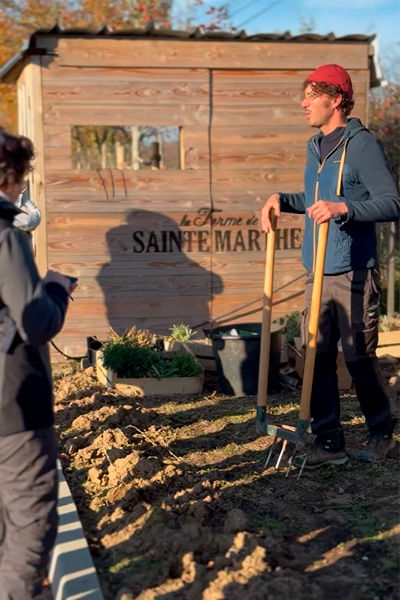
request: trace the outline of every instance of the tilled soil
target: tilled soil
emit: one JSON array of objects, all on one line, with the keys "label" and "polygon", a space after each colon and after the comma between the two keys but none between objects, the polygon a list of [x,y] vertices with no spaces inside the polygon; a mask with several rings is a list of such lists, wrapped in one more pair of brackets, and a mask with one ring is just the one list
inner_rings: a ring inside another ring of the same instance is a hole
[{"label": "tilled soil", "polygon": [[[78,508],[106,600],[322,600],[339,599],[364,600],[397,599],[399,595],[398,561],[399,519],[398,454],[377,465],[362,463],[355,458],[364,440],[365,429],[355,397],[350,393],[342,394],[342,410],[348,449],[352,459],[345,465],[304,473],[299,481],[295,470],[285,479],[286,459],[279,469],[263,467],[270,438],[255,436],[255,397],[231,398],[218,393],[216,380],[209,377],[204,395],[196,397],[142,398],[120,396],[99,386],[91,368],[81,372],[73,363],[57,363],[55,367],[56,415],[61,444],[64,471]],[[277,424],[296,424],[300,392],[284,390],[270,397],[270,421]],[[400,362],[382,362],[395,414],[399,412],[400,388]]]}]

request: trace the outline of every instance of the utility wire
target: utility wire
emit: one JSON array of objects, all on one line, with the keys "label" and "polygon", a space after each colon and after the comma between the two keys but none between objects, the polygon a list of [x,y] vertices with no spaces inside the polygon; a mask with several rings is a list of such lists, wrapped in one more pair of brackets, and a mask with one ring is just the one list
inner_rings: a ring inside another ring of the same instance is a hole
[{"label": "utility wire", "polygon": [[229,13],[229,17],[232,18],[238,14],[240,12],[251,7],[251,6],[255,4],[259,4],[259,0],[253,0],[241,6],[235,10]]},{"label": "utility wire", "polygon": [[263,14],[274,7],[282,2],[284,0],[276,0],[276,1],[265,7],[261,10],[256,13],[251,17],[247,19],[239,25],[238,24],[237,29],[241,29],[247,24]]}]

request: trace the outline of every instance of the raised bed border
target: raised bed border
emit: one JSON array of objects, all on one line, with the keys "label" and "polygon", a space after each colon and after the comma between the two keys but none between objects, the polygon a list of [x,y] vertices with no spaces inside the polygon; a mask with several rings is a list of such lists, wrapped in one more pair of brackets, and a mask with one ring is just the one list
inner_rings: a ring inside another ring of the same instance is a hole
[{"label": "raised bed border", "polygon": [[97,575],[74,501],[64,476],[60,462],[58,460],[58,477],[59,481],[57,510],[59,519],[56,541],[50,558],[49,571],[49,578],[52,594],[54,600],[70,600],[74,599],[87,600],[104,600]]},{"label": "raised bed border", "polygon": [[208,342],[207,337],[205,341],[201,340],[193,340],[191,339],[185,342],[181,342],[173,340],[164,339],[164,346],[166,351],[175,351],[180,349],[183,343],[195,356],[200,364],[204,369],[206,371],[216,372],[216,364],[212,344]]},{"label": "raised bed border", "polygon": [[400,358],[400,330],[393,330],[391,331],[379,332],[378,337],[378,347],[376,353],[378,357],[389,355],[396,358]]}]

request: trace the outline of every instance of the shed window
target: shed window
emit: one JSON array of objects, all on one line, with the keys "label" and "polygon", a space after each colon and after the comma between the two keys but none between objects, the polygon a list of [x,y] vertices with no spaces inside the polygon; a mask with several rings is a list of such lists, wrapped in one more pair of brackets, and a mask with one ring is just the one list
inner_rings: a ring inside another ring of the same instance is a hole
[{"label": "shed window", "polygon": [[180,154],[180,126],[162,126],[158,127],[146,126],[86,126],[76,125],[71,127],[72,153],[72,163],[74,169],[99,169],[103,168],[140,169],[160,169],[177,170],[181,168]]}]

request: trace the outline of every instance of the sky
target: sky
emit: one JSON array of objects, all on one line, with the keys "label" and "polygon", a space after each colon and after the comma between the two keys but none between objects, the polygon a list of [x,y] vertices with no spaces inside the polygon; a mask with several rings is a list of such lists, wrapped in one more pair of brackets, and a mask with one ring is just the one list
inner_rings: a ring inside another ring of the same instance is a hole
[{"label": "sky", "polygon": [[[333,32],[337,37],[349,34],[364,34],[368,35],[377,34],[380,59],[383,63],[395,55],[400,62],[400,0],[203,0],[206,7],[224,4],[229,4],[230,21],[237,29],[245,29],[247,34],[264,33],[282,33],[288,30],[294,35],[300,33],[304,25],[310,26],[313,32],[323,35]],[[189,0],[175,0],[174,10],[180,10],[182,15],[189,5],[193,3]],[[197,12],[196,20],[200,17]]]}]

